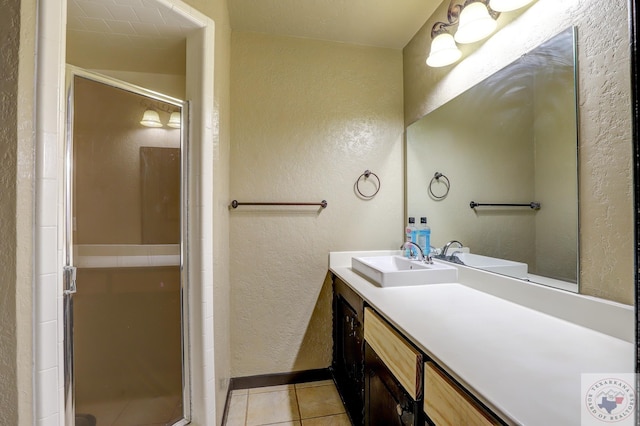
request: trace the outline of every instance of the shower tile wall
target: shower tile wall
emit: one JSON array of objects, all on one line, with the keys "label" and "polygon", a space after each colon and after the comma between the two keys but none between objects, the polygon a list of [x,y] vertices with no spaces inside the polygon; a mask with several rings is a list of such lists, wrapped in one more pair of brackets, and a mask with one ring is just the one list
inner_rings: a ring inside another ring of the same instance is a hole
[{"label": "shower tile wall", "polygon": [[61,315],[62,306],[60,265],[62,258],[62,230],[58,227],[61,208],[61,182],[63,158],[62,141],[58,136],[63,118],[64,66],[59,61],[64,56],[65,0],[52,0],[39,3],[38,42],[40,47],[36,67],[47,72],[38,72],[38,78],[36,106],[37,110],[36,131],[36,162],[35,179],[36,183],[35,238],[36,255],[35,264],[34,310],[35,356],[34,387],[35,419],[38,426],[56,426],[64,423],[62,414],[64,385],[62,364],[63,338]]}]

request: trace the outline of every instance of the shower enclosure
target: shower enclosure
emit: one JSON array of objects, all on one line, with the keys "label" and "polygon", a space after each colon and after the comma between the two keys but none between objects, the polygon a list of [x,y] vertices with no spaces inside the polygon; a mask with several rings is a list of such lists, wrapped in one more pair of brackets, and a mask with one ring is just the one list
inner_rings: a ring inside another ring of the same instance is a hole
[{"label": "shower enclosure", "polygon": [[[187,424],[190,416],[190,399],[188,378],[187,285],[186,259],[184,252],[187,225],[185,211],[186,105],[181,101],[69,66],[68,73],[68,105],[65,198],[64,304],[65,322],[65,399],[66,425],[160,425]],[[153,121],[141,124],[143,115]]]}]

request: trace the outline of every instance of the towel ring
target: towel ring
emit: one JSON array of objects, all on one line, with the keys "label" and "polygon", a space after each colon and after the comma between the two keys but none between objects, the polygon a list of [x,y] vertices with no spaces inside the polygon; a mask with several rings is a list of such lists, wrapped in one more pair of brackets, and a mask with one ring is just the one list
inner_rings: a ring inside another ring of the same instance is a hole
[{"label": "towel ring", "polygon": [[[429,184],[428,189],[430,196],[436,200],[441,200],[447,197],[450,189],[450,182],[448,178],[443,174],[439,172],[436,172],[431,180]],[[446,188],[444,194],[440,195],[436,195],[433,191],[433,186],[435,182],[444,184]]]},{"label": "towel ring", "polygon": [[[366,199],[370,199],[374,197],[379,191],[381,186],[381,182],[379,178],[376,174],[369,170],[365,170],[357,179],[355,185],[356,190],[360,196]],[[367,179],[372,176],[376,178],[377,183],[375,192],[367,195],[362,192],[359,187],[360,182],[362,178]]]}]

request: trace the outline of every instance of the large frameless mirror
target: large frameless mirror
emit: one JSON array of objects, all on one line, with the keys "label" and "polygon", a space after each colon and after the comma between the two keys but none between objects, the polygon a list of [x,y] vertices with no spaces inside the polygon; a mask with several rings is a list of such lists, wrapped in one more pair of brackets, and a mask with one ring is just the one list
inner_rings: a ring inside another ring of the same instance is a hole
[{"label": "large frameless mirror", "polygon": [[576,29],[569,28],[409,126],[406,132],[407,216],[427,216],[432,232],[432,246],[442,247],[450,240],[459,240],[467,248],[450,250],[443,259],[573,291],[578,291],[578,193],[577,170]]}]

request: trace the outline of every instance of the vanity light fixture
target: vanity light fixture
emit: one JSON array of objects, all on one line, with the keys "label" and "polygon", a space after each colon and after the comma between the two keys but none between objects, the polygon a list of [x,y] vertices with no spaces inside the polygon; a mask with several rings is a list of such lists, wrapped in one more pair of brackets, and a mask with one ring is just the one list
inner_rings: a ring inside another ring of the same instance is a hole
[{"label": "vanity light fixture", "polygon": [[[430,53],[426,64],[434,68],[449,65],[459,60],[462,54],[455,43],[472,43],[488,36],[495,28],[497,24],[495,20],[500,14],[487,9],[488,0],[466,0],[462,3],[456,5],[456,0],[451,0],[447,13],[447,22],[436,22],[432,28],[431,35],[432,41]],[[453,36],[449,30],[456,26],[459,27]]]},{"label": "vanity light fixture", "polygon": [[181,128],[181,116],[180,112],[172,112],[170,116],[170,118],[167,124],[167,126],[173,128],[177,128],[177,129]]},{"label": "vanity light fixture", "polygon": [[160,121],[158,112],[154,110],[148,109],[144,112],[141,122],[140,122],[143,126],[157,128],[162,127],[162,123]]},{"label": "vanity light fixture", "polygon": [[491,9],[497,12],[508,12],[513,11],[525,6],[534,1],[535,0],[490,0],[489,5]]},{"label": "vanity light fixture", "polygon": [[[432,40],[430,52],[426,62],[429,67],[443,67],[454,63],[460,59],[462,54],[456,43],[464,44],[477,42],[489,36],[497,26],[497,19],[501,13],[516,10],[529,4],[536,0],[456,0],[463,3],[456,4],[455,0],[451,0],[447,13],[447,22],[436,22],[432,28],[431,35]],[[455,33],[451,30],[457,26]]]}]

